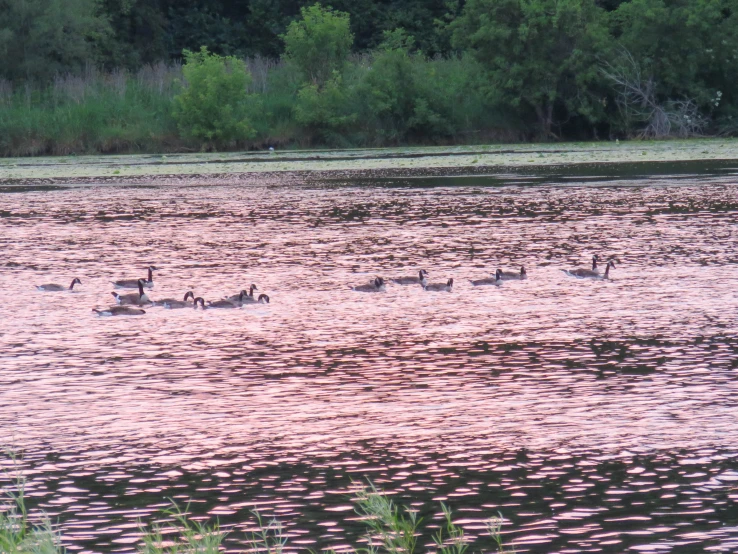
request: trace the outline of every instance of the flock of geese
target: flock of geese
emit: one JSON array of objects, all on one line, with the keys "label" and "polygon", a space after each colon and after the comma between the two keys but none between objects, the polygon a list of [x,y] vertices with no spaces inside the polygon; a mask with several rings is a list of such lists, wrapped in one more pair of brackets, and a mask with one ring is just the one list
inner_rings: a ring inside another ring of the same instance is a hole
[{"label": "flock of geese", "polygon": [[[417,276],[392,278],[391,282],[401,285],[420,285],[425,291],[436,292],[452,292],[454,279],[450,277],[446,283],[429,283],[427,279],[428,274],[426,270],[420,269]],[[614,261],[609,260],[606,264],[604,273],[599,270],[598,264],[601,260],[596,254],[592,259],[592,268],[579,268],[562,271],[569,276],[584,279],[609,279],[610,269],[615,269]],[[474,286],[501,286],[504,281],[515,280],[527,280],[527,273],[525,267],[521,267],[519,271],[504,271],[498,268],[493,277],[469,281]],[[355,292],[386,292],[386,283],[382,277],[377,277],[368,284],[351,287]]]},{"label": "flock of geese", "polygon": [[[99,316],[143,315],[147,312],[141,307],[156,306],[161,306],[167,309],[193,308],[210,309],[236,309],[248,304],[265,304],[270,302],[269,296],[264,293],[255,298],[254,293],[257,289],[256,285],[252,284],[248,291],[242,290],[237,294],[223,299],[206,303],[202,297],[195,297],[192,291],[186,292],[182,300],[170,298],[151,300],[144,289],[153,289],[153,273],[157,268],[149,265],[147,278],[112,281],[114,288],[121,289],[138,289],[138,293],[121,294],[115,291],[111,292],[117,305],[102,309],[92,308]],[[68,287],[54,283],[35,286],[38,290],[46,292],[73,291],[75,285],[82,284],[79,278],[74,278]]]},{"label": "flock of geese", "polygon": [[[153,289],[153,273],[157,268],[149,265],[147,278],[112,281],[113,286],[117,289],[138,289],[137,293],[122,294],[112,291],[116,305],[101,309],[92,308],[99,316],[143,315],[147,312],[141,308],[151,306],[161,306],[167,309],[196,308],[207,309],[234,309],[250,304],[265,304],[270,302],[270,297],[264,293],[255,298],[256,285],[251,284],[248,291],[243,289],[237,294],[215,301],[206,303],[202,297],[195,297],[193,291],[187,291],[182,299],[170,298],[151,300],[144,289]],[[439,283],[428,283],[428,271],[420,269],[417,276],[407,276],[394,278],[389,281],[399,285],[420,285],[423,290],[433,292],[452,292],[454,279]],[[616,268],[612,259],[606,263],[604,273],[598,268],[599,256],[595,255],[592,259],[592,267],[563,270],[569,276],[584,279],[609,279],[610,270]],[[521,267],[519,271],[504,271],[498,268],[493,277],[469,281],[474,286],[501,286],[504,281],[528,279],[525,267]],[[350,287],[353,291],[365,293],[386,292],[385,280],[378,276],[367,284]],[[54,283],[35,286],[38,290],[46,292],[73,291],[75,285],[82,284],[79,278],[74,278],[68,287]]]}]

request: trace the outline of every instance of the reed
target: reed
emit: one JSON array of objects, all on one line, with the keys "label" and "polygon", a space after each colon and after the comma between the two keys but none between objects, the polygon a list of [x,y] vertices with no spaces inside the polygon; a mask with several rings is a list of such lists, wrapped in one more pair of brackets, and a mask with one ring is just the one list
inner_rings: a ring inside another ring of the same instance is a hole
[{"label": "reed", "polygon": [[13,453],[8,453],[14,469],[13,482],[13,490],[4,490],[4,497],[0,502],[0,552],[4,554],[64,554],[66,550],[62,547],[59,534],[54,528],[49,518],[42,514],[34,524],[29,517],[25,500],[25,478],[22,474]]},{"label": "reed", "polygon": [[[355,554],[417,554],[421,522],[416,511],[395,504],[386,494],[379,490],[369,480],[368,485],[358,485],[353,499],[356,504],[356,512],[367,529],[363,539],[367,546],[355,547],[349,551]],[[216,554],[221,551],[229,532],[221,528],[218,521],[206,522],[192,519],[188,514],[189,505],[182,509],[173,500],[171,507],[163,511],[164,521],[146,525],[139,523],[141,542],[138,548],[139,554]],[[0,506],[0,551],[4,554],[65,554],[58,531],[47,516],[42,514],[32,523],[25,506],[25,480],[18,469],[14,478],[13,491],[5,490],[6,502]],[[278,519],[264,520],[258,511],[254,511],[257,530],[249,534],[250,552],[261,554],[284,554],[289,539]],[[463,530],[453,522],[451,510],[442,503],[443,522],[432,536],[434,545],[428,554],[466,554],[472,544]],[[488,520],[487,527],[492,546],[500,554],[509,554],[514,551],[505,549],[501,535],[502,516]]]},{"label": "reed", "polygon": [[[308,125],[298,119],[299,92],[303,84],[292,67],[282,61],[258,56],[244,60],[252,77],[248,89],[253,105],[249,119],[257,134],[246,146],[253,149],[268,146],[291,147],[354,147],[417,144],[442,144],[521,140],[522,124],[489,100],[482,91],[479,65],[470,56],[428,59],[418,55],[408,56],[403,79],[378,74],[378,53],[351,56],[342,77],[337,102],[326,98],[323,113],[327,121],[313,120]],[[58,75],[46,85],[20,84],[0,80],[0,156],[18,156],[141,153],[199,151],[205,146],[180,134],[173,115],[173,99],[182,85],[182,67],[178,63],[161,63],[141,67],[136,73],[124,70],[102,71],[90,65],[78,74]],[[345,121],[337,128],[331,121]],[[392,106],[383,111],[380,107],[388,104]]]}]

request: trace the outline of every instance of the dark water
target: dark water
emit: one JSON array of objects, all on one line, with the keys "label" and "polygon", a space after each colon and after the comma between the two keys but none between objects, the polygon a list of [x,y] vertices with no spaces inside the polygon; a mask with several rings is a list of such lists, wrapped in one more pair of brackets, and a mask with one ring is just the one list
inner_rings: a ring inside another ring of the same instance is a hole
[{"label": "dark water", "polygon": [[[10,187],[0,197],[0,443],[23,451],[32,503],[60,520],[65,544],[74,552],[134,552],[138,519],[151,520],[170,498],[191,502],[194,513],[216,515],[232,532],[227,548],[239,551],[256,509],[285,523],[292,548],[346,547],[362,532],[350,501],[351,481],[367,478],[419,510],[427,522],[440,522],[439,500],[449,504],[470,537],[481,536],[474,550],[491,550],[484,537],[485,520],[499,511],[505,517],[504,540],[519,552],[732,552],[738,550],[738,188],[733,170],[645,174],[631,171],[624,180],[602,173],[568,175],[301,180],[268,178],[253,185]],[[151,297],[178,296],[190,289],[212,301],[255,283],[273,303],[228,311],[152,308],[141,318],[97,318],[90,309],[110,304],[111,279],[142,276],[149,263],[159,266]],[[434,282],[456,279],[453,293],[428,293],[417,287],[389,286],[386,294],[362,295],[347,288],[379,276],[412,275],[422,266]],[[593,254],[617,259],[612,281],[575,280],[560,270],[587,265]],[[530,279],[477,290],[467,280],[526,265]],[[76,275],[84,284],[74,293],[39,293],[32,285],[48,282],[68,283]]]}]

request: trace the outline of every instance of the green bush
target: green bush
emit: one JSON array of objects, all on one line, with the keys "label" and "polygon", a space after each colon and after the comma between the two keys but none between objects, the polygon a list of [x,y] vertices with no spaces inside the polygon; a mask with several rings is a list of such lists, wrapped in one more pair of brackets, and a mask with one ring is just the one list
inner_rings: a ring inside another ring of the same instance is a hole
[{"label": "green bush", "polygon": [[220,146],[243,142],[254,136],[255,132],[250,122],[249,114],[254,102],[246,90],[251,79],[244,62],[232,56],[222,57],[208,52],[207,48],[203,46],[199,52],[184,51],[185,64],[182,68],[186,84],[182,92],[173,98],[173,114],[182,136],[203,141],[209,146]]},{"label": "green bush", "polygon": [[305,81],[321,86],[331,79],[335,71],[342,71],[350,53],[354,38],[350,30],[350,23],[348,14],[323,7],[319,4],[301,8],[301,19],[291,22],[283,38],[285,45],[285,59],[299,70]]},{"label": "green bush", "polygon": [[341,76],[337,74],[321,88],[314,84],[307,84],[299,91],[295,105],[295,120],[301,125],[307,128],[310,133],[331,144],[338,144],[345,141],[337,140],[337,134],[347,129],[357,118],[357,114],[352,112],[349,106],[349,93],[344,86]]}]

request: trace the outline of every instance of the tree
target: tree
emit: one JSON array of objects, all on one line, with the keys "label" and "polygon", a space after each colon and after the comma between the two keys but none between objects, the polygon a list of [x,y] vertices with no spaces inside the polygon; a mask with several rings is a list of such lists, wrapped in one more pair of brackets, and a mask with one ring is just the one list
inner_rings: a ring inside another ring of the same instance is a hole
[{"label": "tree", "polygon": [[553,136],[552,130],[556,108],[562,111],[561,120],[574,115],[582,115],[593,121],[598,115],[598,99],[589,94],[589,88],[600,79],[597,57],[607,49],[608,37],[603,20],[603,11],[595,5],[594,0],[468,0],[460,16],[452,25],[454,45],[459,48],[469,48],[485,68],[489,81],[488,94],[514,107],[533,110],[541,133],[546,138]]},{"label": "tree", "polygon": [[249,119],[251,97],[246,91],[251,79],[243,61],[233,57],[222,57],[208,52],[207,48],[203,46],[199,52],[184,51],[185,63],[183,70],[186,86],[182,92],[174,98],[173,113],[181,133],[188,138],[204,141],[206,146],[228,145],[250,139],[255,133]]},{"label": "tree", "polygon": [[608,18],[611,32],[639,66],[653,78],[656,98],[660,101],[686,99],[693,100],[704,109],[713,109],[717,92],[721,92],[722,104],[735,102],[734,85],[738,74],[738,0],[632,0],[622,3]]},{"label": "tree", "polygon": [[285,44],[285,57],[287,61],[294,64],[305,80],[319,87],[331,79],[335,72],[342,72],[353,43],[353,35],[350,30],[349,14],[322,7],[319,3],[301,10],[301,19],[292,22],[283,37]]},{"label": "tree", "polygon": [[0,0],[0,53],[4,61],[1,71],[3,77],[11,79],[40,80],[48,79],[56,73],[78,70],[88,63],[97,62],[95,44],[103,40],[111,32],[106,19],[100,15],[98,0]]}]

